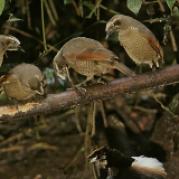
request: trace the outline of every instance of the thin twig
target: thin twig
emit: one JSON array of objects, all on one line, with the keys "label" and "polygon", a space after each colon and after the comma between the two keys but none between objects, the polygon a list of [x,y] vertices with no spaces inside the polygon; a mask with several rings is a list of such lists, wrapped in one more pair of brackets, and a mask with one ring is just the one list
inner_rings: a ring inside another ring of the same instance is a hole
[{"label": "thin twig", "polygon": [[165,11],[166,13],[165,8],[163,4],[162,0],[157,0],[157,1],[159,5],[159,7],[162,13],[165,13]]},{"label": "thin twig", "polygon": [[160,18],[157,18],[144,20],[144,22],[151,23],[149,24],[158,23],[167,22],[168,20],[168,18],[162,18],[164,17]]},{"label": "thin twig", "polygon": [[[27,32],[24,31],[16,28],[9,25],[4,25],[3,28],[5,28],[9,30],[17,33],[21,35],[32,39],[38,42],[43,45],[43,41],[40,40],[36,37]],[[51,51],[58,52],[58,49],[53,46],[49,44],[46,45],[50,48],[46,51],[46,54],[50,52]]]},{"label": "thin twig", "polygon": [[152,96],[155,101],[159,104],[160,104],[161,108],[167,112],[173,117],[177,117],[171,110],[160,101],[157,97],[157,96],[154,95]]},{"label": "thin twig", "polygon": [[108,8],[105,6],[101,4],[100,3],[100,8],[104,10],[109,12],[114,15],[119,14],[119,12],[113,10]]},{"label": "thin twig", "polygon": [[176,52],[178,51],[178,49],[176,41],[175,36],[173,32],[172,27],[169,32],[171,42],[173,51]]},{"label": "thin twig", "polygon": [[53,0],[48,0],[49,5],[52,11],[54,17],[57,22],[59,19],[58,14],[55,7],[54,2]]},{"label": "thin twig", "polygon": [[56,22],[54,18],[51,10],[47,1],[48,0],[44,0],[44,4],[49,18],[51,22],[55,27],[56,23]]},{"label": "thin twig", "polygon": [[29,1],[27,0],[25,2],[26,7],[27,19],[28,28],[31,29],[32,29],[31,16],[31,15],[29,7]]},{"label": "thin twig", "polygon": [[45,30],[45,26],[44,13],[44,0],[41,0],[41,16],[42,30],[43,41],[44,49],[45,53],[47,50],[46,37]]},{"label": "thin twig", "polygon": [[[87,18],[91,18],[92,16],[100,6],[100,5],[102,1],[103,0],[97,0],[95,7],[93,9],[87,17]],[[98,20],[99,20],[99,19],[98,18]]]}]

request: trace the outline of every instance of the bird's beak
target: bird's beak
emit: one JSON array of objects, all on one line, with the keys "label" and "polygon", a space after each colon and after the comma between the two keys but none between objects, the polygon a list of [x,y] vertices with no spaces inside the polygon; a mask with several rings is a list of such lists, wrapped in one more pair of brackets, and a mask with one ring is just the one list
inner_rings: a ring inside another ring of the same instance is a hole
[{"label": "bird's beak", "polygon": [[24,47],[23,49],[20,45],[18,48],[19,51],[25,53]]},{"label": "bird's beak", "polygon": [[17,46],[13,46],[8,48],[7,50],[10,51],[15,51],[23,49],[22,48],[20,44]]},{"label": "bird's beak", "polygon": [[112,31],[108,31],[107,33],[106,31],[106,35],[105,39],[108,40],[112,34],[113,32]]}]

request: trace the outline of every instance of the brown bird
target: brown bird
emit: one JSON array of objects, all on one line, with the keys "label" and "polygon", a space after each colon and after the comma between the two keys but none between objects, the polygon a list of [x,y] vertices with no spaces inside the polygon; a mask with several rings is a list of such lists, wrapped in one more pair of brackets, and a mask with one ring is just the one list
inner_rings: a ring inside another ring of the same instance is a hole
[{"label": "brown bird", "polygon": [[120,63],[118,57],[111,51],[107,49],[99,42],[93,39],[88,38],[84,37],[78,37],[70,40],[66,43],[62,47],[54,58],[53,62],[54,68],[56,72],[59,77],[63,78],[64,68],[65,64],[66,65],[74,69],[78,73],[87,77],[85,81],[85,82],[91,80],[95,76],[100,76],[100,75],[108,73],[111,69],[116,69],[123,73],[124,74],[129,76],[134,75],[134,72],[124,65],[125,64]]},{"label": "brown bird", "polygon": [[157,67],[159,67],[159,63],[164,61],[163,60],[163,51],[158,41],[153,33],[144,25],[140,22],[131,17],[123,15],[115,15],[107,22],[106,27],[107,39],[112,33],[116,32],[118,35],[118,39],[120,43],[124,48],[129,56],[135,63],[139,65],[142,64],[147,64],[152,68],[154,64]]},{"label": "brown bird", "polygon": [[20,42],[16,37],[4,35],[0,35],[0,66],[2,65],[3,61],[4,55],[6,52],[7,51],[14,51],[18,50],[20,46]]},{"label": "brown bird", "polygon": [[27,100],[33,97],[37,94],[42,95],[44,95],[44,90],[45,82],[44,77],[42,73],[38,67],[34,65],[30,64],[23,63],[16,66],[9,71],[7,75],[1,76],[0,81],[0,86],[1,86],[8,97],[19,101]]}]

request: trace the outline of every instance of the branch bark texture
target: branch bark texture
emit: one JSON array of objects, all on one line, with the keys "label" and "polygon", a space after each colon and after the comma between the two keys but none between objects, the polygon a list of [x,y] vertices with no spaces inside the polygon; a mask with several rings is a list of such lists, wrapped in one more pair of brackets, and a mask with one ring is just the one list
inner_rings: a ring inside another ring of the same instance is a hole
[{"label": "branch bark texture", "polygon": [[[64,92],[57,94],[49,94],[45,99],[38,103],[28,103],[26,107],[23,105],[18,106],[19,109],[17,109],[12,113],[5,111],[10,108],[7,106],[0,107],[0,122],[9,119],[22,118],[39,114],[49,114],[63,109],[68,108],[74,105],[78,105],[90,103],[91,101],[98,100],[106,100],[114,97],[120,94],[128,93],[132,93],[149,88],[155,87],[163,85],[167,85],[179,82],[179,65],[174,65],[158,71],[145,74],[137,75],[133,77],[126,77],[119,79],[113,81],[105,85],[99,84],[92,86],[86,87],[86,92],[84,96],[82,96],[74,90]],[[12,110],[12,105],[11,108]]]}]

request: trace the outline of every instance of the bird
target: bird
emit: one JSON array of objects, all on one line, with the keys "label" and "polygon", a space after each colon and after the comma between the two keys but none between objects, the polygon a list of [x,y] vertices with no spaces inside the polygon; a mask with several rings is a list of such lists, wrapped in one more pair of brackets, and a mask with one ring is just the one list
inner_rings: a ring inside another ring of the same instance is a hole
[{"label": "bird", "polygon": [[136,64],[137,65],[146,64],[150,66],[151,69],[154,66],[159,67],[160,63],[164,63],[164,54],[162,48],[159,43],[159,42],[153,33],[143,24],[139,21],[129,16],[128,16],[120,14],[113,16],[106,24],[106,29],[105,27],[106,35],[106,39],[107,39],[114,33],[116,34],[118,39],[117,39],[123,47],[128,55]]},{"label": "bird", "polygon": [[162,163],[157,159],[152,157],[147,157],[142,155],[140,156],[127,156],[118,150],[117,149],[104,146],[103,146],[94,150],[88,157],[90,163],[97,163],[97,165],[101,167],[102,170],[106,169],[110,176],[112,172],[113,173],[116,173],[115,175],[119,175],[116,172],[113,172],[110,170],[119,170],[119,172],[126,171],[130,172],[130,171],[147,176],[157,176],[166,177],[167,174],[164,168]]},{"label": "bird", "polygon": [[4,55],[6,52],[7,51],[17,51],[20,47],[20,42],[16,37],[8,35],[0,35],[0,66],[2,65],[4,57]]},{"label": "bird", "polygon": [[131,76],[135,74],[133,71],[123,64],[124,63],[119,62],[119,58],[111,51],[104,47],[101,43],[96,40],[90,38],[82,37],[77,37],[70,40],[63,45],[56,55],[53,60],[53,66],[57,75],[63,79],[65,71],[64,72],[64,67],[67,66],[73,69],[78,73],[82,75],[86,76],[86,78],[85,82],[92,80],[95,76],[100,76],[104,74],[109,73],[112,69],[116,69],[124,74],[128,76]]},{"label": "bird", "polygon": [[10,69],[8,73],[0,77],[0,85],[5,93],[9,99],[13,99],[19,101],[23,101],[28,100],[32,98],[37,95],[44,95],[45,93],[45,79],[43,74],[38,67],[32,64],[23,63],[15,66],[14,68]]}]

